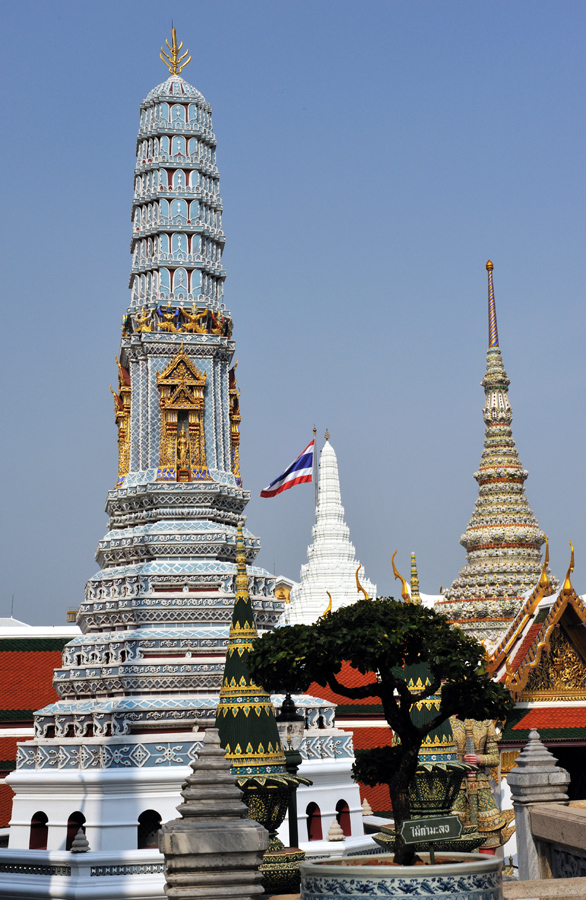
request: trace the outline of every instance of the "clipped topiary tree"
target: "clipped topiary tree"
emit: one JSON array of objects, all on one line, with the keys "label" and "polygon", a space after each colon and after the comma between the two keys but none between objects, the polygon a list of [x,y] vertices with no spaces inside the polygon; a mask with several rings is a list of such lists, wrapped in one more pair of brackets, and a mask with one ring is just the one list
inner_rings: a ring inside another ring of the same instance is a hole
[{"label": "clipped topiary tree", "polygon": [[[410,818],[409,785],[415,775],[420,747],[426,736],[453,715],[474,719],[503,718],[514,704],[505,687],[491,680],[484,666],[485,653],[481,644],[456,627],[450,626],[444,616],[422,606],[386,598],[361,600],[326,615],[311,625],[295,625],[275,629],[255,642],[250,659],[251,676],[267,690],[274,692],[305,691],[313,681],[351,699],[375,698],[380,701],[388,724],[399,740],[394,746],[358,751],[352,774],[355,779],[369,785],[384,783],[389,787],[397,836],[403,821]],[[438,692],[441,686],[441,702],[438,714],[423,724],[416,725],[411,714],[414,705]],[[348,686],[338,679],[344,661],[363,674],[375,673],[377,682],[359,687]],[[429,671],[429,684],[417,693],[410,692],[405,667],[425,664]],[[414,851],[397,838],[395,861],[406,866],[413,862]]]}]

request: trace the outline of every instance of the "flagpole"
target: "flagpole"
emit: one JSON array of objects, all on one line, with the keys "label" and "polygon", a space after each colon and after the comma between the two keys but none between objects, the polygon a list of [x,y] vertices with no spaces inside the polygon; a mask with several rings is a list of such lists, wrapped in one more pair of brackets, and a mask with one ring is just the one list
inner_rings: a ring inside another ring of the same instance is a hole
[{"label": "flagpole", "polygon": [[316,512],[317,514],[318,498],[318,481],[317,458],[316,435],[316,428],[315,425],[313,430],[314,440],[314,445],[313,468],[313,475],[315,487],[315,502]]}]

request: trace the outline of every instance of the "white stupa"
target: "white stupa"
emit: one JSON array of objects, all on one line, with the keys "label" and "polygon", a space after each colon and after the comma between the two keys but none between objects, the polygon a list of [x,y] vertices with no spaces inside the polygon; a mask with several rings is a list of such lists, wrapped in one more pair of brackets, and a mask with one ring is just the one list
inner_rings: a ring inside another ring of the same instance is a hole
[{"label": "white stupa", "polygon": [[328,609],[330,593],[332,612],[361,598],[357,589],[356,574],[359,567],[358,577],[363,587],[371,598],[376,598],[376,585],[366,578],[349,537],[349,529],[344,520],[344,509],[341,502],[337,458],[326,431],[326,442],[320,454],[319,469],[319,485],[315,524],[312,531],[313,543],[308,549],[308,563],[301,567],[301,581],[292,587],[289,604],[284,615],[288,624],[312,624]]}]

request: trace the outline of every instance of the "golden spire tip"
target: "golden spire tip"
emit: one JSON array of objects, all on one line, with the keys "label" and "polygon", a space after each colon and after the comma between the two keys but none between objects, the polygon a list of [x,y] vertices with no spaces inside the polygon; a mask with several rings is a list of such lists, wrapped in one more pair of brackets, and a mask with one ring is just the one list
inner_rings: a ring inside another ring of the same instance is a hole
[{"label": "golden spire tip", "polygon": [[486,270],[488,271],[492,271],[494,267],[492,261],[490,260],[488,260],[486,264]]},{"label": "golden spire tip", "polygon": [[570,541],[571,554],[571,558],[569,567],[565,578],[562,593],[571,593],[573,589],[571,582],[571,575],[574,570],[574,550],[572,542]]},{"label": "golden spire tip", "polygon": [[181,56],[180,52],[183,46],[183,42],[177,44],[176,33],[176,29],[172,26],[172,42],[170,45],[167,39],[165,43],[170,53],[168,53],[161,47],[160,57],[167,67],[172,75],[176,75],[180,74],[183,68],[192,60],[187,49]]}]

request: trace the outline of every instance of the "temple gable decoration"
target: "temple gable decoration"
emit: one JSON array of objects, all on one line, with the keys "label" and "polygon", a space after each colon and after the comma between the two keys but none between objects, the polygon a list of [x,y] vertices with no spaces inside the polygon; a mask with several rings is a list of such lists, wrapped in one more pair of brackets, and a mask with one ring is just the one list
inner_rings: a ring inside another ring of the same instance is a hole
[{"label": "temple gable decoration", "polygon": [[206,458],[204,420],[205,391],[207,376],[199,371],[182,346],[179,351],[162,372],[157,374],[157,384],[160,392],[161,426],[159,478],[163,480],[174,480],[185,482],[209,477]]},{"label": "temple gable decoration", "polygon": [[586,699],[586,638],[584,625],[586,621],[586,604],[573,588],[570,577],[573,570],[574,558],[572,547],[572,558],[562,589],[558,592],[552,591],[542,575],[540,583],[524,604],[497,651],[488,660],[488,669],[493,678],[503,682],[519,701],[556,701]]}]

